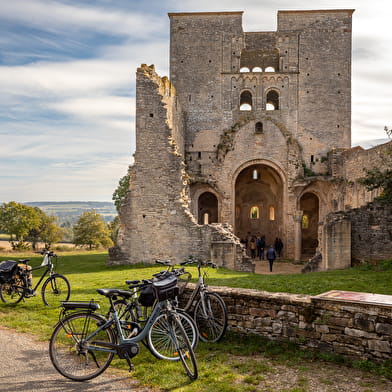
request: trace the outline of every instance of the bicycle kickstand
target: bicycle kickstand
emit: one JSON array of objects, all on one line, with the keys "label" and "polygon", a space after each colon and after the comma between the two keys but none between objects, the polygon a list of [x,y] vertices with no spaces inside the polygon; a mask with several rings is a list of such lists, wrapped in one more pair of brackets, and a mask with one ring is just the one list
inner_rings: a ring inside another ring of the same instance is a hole
[{"label": "bicycle kickstand", "polygon": [[133,363],[132,363],[130,358],[128,354],[125,354],[125,358],[128,364],[129,368],[129,372],[133,372],[131,371],[135,368],[134,367]]}]

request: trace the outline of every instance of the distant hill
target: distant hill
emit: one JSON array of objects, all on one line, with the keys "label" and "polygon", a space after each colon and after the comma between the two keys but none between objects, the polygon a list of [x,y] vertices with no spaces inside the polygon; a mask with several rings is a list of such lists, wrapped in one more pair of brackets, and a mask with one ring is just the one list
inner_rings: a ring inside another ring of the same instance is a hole
[{"label": "distant hill", "polygon": [[27,202],[23,204],[33,207],[37,207],[44,211],[47,215],[53,215],[58,217],[60,225],[65,223],[72,224],[76,223],[81,214],[86,211],[94,210],[104,218],[107,223],[113,220],[117,214],[117,212],[113,202],[53,202],[47,201],[49,202]]}]

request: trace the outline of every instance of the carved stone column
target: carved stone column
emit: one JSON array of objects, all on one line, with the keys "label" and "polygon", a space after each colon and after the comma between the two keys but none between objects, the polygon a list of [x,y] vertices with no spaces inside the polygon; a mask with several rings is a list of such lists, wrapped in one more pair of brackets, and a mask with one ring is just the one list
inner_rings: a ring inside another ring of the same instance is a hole
[{"label": "carved stone column", "polygon": [[294,260],[296,261],[300,261],[301,259],[302,243],[302,221],[303,211],[299,210],[298,209],[293,216],[295,227],[295,233],[294,254]]}]

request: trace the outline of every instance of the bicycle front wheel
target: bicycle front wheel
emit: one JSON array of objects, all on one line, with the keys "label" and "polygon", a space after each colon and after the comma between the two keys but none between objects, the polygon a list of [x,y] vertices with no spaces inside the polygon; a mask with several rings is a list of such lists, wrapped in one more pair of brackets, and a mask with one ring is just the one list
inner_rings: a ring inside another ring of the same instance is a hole
[{"label": "bicycle front wheel", "polygon": [[172,336],[174,344],[179,355],[182,364],[188,376],[193,380],[197,379],[198,375],[198,370],[195,355],[190,342],[186,333],[183,327],[182,322],[178,314],[170,314],[169,319],[169,334]]},{"label": "bicycle front wheel", "polygon": [[[167,360],[176,361],[180,360],[180,356],[170,333],[171,329],[168,322],[168,315],[166,312],[162,312],[156,319],[149,331],[147,337],[147,345],[153,355],[158,358]],[[197,346],[198,340],[198,330],[192,318],[186,313],[177,311],[178,318],[188,338],[193,349]]]},{"label": "bicycle front wheel", "polygon": [[75,381],[82,381],[91,379],[101,374],[109,365],[113,359],[114,353],[104,348],[105,343],[115,343],[115,339],[111,329],[109,328],[100,331],[89,340],[84,340],[90,335],[106,320],[103,317],[95,314],[83,313],[77,313],[69,316],[59,322],[55,328],[50,340],[49,350],[50,358],[57,371],[65,377]]},{"label": "bicycle front wheel", "polygon": [[46,280],[42,287],[41,293],[42,299],[45,305],[50,306],[59,306],[61,301],[67,301],[70,296],[70,285],[68,280],[63,276],[58,274],[54,274]]},{"label": "bicycle front wheel", "polygon": [[222,298],[218,294],[211,292],[199,293],[201,295],[195,307],[194,318],[196,324],[199,332],[200,339],[205,342],[217,342],[221,340],[225,333],[227,326],[227,321],[228,319],[226,306]]},{"label": "bicycle front wheel", "polygon": [[14,282],[9,283],[5,283],[0,285],[0,297],[3,302],[9,304],[16,304],[22,300],[24,296],[25,291],[25,287],[23,281],[18,278],[13,281]]}]

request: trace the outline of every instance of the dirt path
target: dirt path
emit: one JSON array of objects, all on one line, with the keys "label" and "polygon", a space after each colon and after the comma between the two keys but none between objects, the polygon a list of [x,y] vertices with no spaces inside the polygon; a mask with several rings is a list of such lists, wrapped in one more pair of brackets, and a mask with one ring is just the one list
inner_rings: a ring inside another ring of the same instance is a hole
[{"label": "dirt path", "polygon": [[151,392],[151,389],[139,386],[137,381],[133,379],[130,373],[126,372],[119,372],[116,376],[112,369],[107,369],[104,374],[94,379],[87,382],[74,382],[65,378],[55,370],[49,358],[47,343],[36,340],[34,336],[28,334],[18,333],[14,331],[0,326],[0,392],[18,392],[22,391],[33,392],[128,392]]},{"label": "dirt path", "polygon": [[287,262],[275,261],[273,265],[273,271],[269,273],[269,264],[268,260],[260,260],[256,259],[255,261],[256,267],[255,272],[258,274],[297,274],[301,273],[303,266],[302,264],[295,264]]}]

